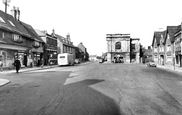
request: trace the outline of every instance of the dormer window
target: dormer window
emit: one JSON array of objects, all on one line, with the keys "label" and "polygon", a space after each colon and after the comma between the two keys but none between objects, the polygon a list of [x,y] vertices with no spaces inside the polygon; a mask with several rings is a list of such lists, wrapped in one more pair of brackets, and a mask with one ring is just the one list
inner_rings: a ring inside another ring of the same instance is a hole
[{"label": "dormer window", "polygon": [[15,34],[13,34],[12,37],[12,41],[18,42],[21,43],[23,42],[22,36]]},{"label": "dormer window", "polygon": [[33,47],[37,48],[40,47],[40,43],[36,41],[34,41],[33,46]]},{"label": "dormer window", "polygon": [[4,18],[0,17],[0,22],[7,23],[2,19]]},{"label": "dormer window", "polygon": [[11,25],[15,27],[15,26],[12,21],[8,20]]}]

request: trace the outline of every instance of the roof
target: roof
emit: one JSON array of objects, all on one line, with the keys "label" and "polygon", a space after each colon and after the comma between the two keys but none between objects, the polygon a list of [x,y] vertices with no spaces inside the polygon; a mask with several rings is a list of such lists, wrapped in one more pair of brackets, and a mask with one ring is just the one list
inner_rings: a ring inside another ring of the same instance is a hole
[{"label": "roof", "polygon": [[27,37],[31,39],[31,36],[29,34],[21,24],[16,20],[14,18],[12,15],[5,13],[4,12],[0,10],[0,16],[3,20],[5,22],[1,22],[0,20],[0,28],[4,30],[19,34],[23,36]]},{"label": "roof", "polygon": [[72,47],[76,47],[72,44],[71,44],[64,42],[64,38],[65,40],[66,38],[57,34],[55,34],[55,35],[59,41],[65,45]]},{"label": "roof", "polygon": [[147,56],[153,55],[152,49],[146,49],[145,53],[143,54]]},{"label": "roof", "polygon": [[154,44],[155,38],[158,46],[160,43],[161,35],[164,35],[164,32],[162,31],[155,31],[154,34],[152,43],[152,47]]},{"label": "roof", "polygon": [[170,38],[170,41],[173,42],[174,42],[174,37],[175,33],[179,30],[180,26],[167,26],[166,34],[168,34]]},{"label": "roof", "polygon": [[38,36],[42,36],[40,37],[45,36],[47,35],[43,32],[37,29],[34,29],[35,31],[38,35]]},{"label": "roof", "polygon": [[32,26],[23,22],[20,22],[24,27],[27,31],[32,37],[35,41],[38,41],[43,43],[44,42],[39,36],[33,28]]},{"label": "roof", "polygon": [[81,41],[78,45],[78,47],[81,46],[85,48],[86,48]]}]

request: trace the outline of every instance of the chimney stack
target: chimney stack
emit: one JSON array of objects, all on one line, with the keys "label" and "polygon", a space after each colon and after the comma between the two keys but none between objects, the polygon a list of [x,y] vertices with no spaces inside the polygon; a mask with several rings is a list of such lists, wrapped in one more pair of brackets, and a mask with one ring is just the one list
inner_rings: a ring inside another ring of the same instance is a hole
[{"label": "chimney stack", "polygon": [[18,6],[17,8],[17,18],[19,22],[20,20],[20,11]]},{"label": "chimney stack", "polygon": [[70,36],[68,32],[67,39],[69,42],[70,40]]},{"label": "chimney stack", "polygon": [[14,20],[18,20],[19,22],[20,18],[20,11],[18,6],[17,9],[14,5],[13,8],[11,11],[12,16],[16,19]]},{"label": "chimney stack", "polygon": [[55,30],[53,28],[52,33],[52,35],[55,36]]},{"label": "chimney stack", "polygon": [[148,46],[148,49],[151,49],[151,46]]}]

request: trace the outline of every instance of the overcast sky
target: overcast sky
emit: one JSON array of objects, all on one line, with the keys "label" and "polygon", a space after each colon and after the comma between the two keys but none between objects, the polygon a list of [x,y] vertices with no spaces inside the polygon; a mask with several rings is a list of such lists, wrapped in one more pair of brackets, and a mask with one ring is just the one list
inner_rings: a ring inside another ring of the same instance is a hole
[{"label": "overcast sky", "polygon": [[[13,7],[14,6],[19,7],[20,11],[21,11],[20,20],[27,23],[31,25],[36,29],[43,30],[47,30],[50,34],[53,28],[55,29],[55,33],[60,35],[64,37],[69,33],[74,45],[77,46],[81,41],[85,46],[89,54],[91,55],[95,54],[100,55],[104,52],[106,52],[106,34],[111,34],[120,33],[124,34],[126,33],[130,33],[132,38],[140,38],[141,45],[147,46],[151,46],[154,31],[162,30],[160,28],[166,29],[166,26],[173,25],[175,26],[180,24],[182,20],[182,0],[11,0],[10,4],[8,8],[8,14]],[[4,10],[4,6],[2,2],[0,4],[0,10]]]}]

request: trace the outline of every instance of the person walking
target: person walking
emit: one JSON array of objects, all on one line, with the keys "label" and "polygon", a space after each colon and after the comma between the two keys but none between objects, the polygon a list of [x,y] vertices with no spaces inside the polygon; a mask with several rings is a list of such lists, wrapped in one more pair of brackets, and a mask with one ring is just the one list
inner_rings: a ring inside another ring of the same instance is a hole
[{"label": "person walking", "polygon": [[3,68],[3,63],[1,59],[0,60],[0,71],[3,71],[2,66]]},{"label": "person walking", "polygon": [[44,59],[42,57],[41,64],[42,69],[44,66]]},{"label": "person walking", "polygon": [[20,69],[21,65],[20,61],[19,61],[17,57],[14,62],[14,64],[16,68],[16,73],[18,73]]}]

